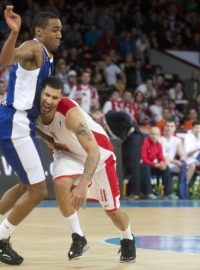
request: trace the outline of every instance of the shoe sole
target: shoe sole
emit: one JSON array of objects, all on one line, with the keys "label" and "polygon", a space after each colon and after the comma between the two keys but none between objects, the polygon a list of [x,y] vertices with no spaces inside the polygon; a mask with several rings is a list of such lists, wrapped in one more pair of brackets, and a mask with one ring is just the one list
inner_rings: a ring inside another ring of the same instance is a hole
[{"label": "shoe sole", "polygon": [[81,255],[70,259],[71,258],[67,258],[70,260],[68,261],[78,260],[83,257],[85,252],[90,248],[88,245],[86,245],[83,250],[83,253]]},{"label": "shoe sole", "polygon": [[136,259],[135,257],[133,260],[127,261],[121,261],[120,259],[120,263],[135,263]]}]

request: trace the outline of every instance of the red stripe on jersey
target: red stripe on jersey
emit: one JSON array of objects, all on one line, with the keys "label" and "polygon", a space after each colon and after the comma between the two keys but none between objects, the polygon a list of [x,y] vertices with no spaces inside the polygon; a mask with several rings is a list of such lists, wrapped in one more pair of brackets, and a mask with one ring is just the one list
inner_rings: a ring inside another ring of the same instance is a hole
[{"label": "red stripe on jersey", "polygon": [[106,165],[105,168],[107,176],[110,186],[111,191],[112,193],[114,205],[114,209],[117,209],[116,201],[116,197],[120,195],[118,180],[117,174],[115,166],[115,159],[114,161],[112,154],[105,162]]},{"label": "red stripe on jersey", "polygon": [[96,140],[98,145],[103,148],[105,149],[113,152],[114,150],[113,146],[107,137],[108,136],[106,136],[103,134],[97,133],[99,132],[92,131],[93,134]]},{"label": "red stripe on jersey", "polygon": [[68,98],[62,98],[58,104],[56,111],[57,111],[59,112],[65,116],[68,111],[73,108],[77,106],[73,101]]}]

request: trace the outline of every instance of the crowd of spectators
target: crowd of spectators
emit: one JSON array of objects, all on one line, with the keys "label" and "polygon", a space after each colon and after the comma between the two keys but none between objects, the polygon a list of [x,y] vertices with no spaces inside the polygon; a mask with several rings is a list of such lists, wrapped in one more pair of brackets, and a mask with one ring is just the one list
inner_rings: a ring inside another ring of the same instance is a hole
[{"label": "crowd of spectators", "polygon": [[[152,126],[157,126],[162,133],[168,120],[173,120],[176,125],[178,132],[186,132],[192,129],[193,125],[198,119],[200,112],[200,73],[199,69],[193,69],[187,80],[183,81],[177,74],[166,74],[161,65],[151,66],[149,62],[149,52],[151,48],[157,49],[186,50],[199,51],[200,45],[200,5],[198,0],[154,0],[150,1],[142,0],[106,1],[91,0],[78,2],[59,0],[27,0],[15,1],[3,0],[0,6],[0,10],[2,14],[4,5],[12,2],[17,10],[22,16],[22,26],[17,45],[33,37],[31,23],[34,15],[41,11],[51,11],[57,13],[60,17],[63,25],[61,46],[55,56],[55,74],[64,82],[64,95],[74,99],[81,105],[84,110],[90,114],[98,111],[106,115],[110,111],[122,111],[128,114],[144,133],[148,133]],[[9,71],[9,67],[0,66],[0,101],[6,97],[6,87]],[[5,23],[1,18],[0,23],[0,48],[9,32]]]}]

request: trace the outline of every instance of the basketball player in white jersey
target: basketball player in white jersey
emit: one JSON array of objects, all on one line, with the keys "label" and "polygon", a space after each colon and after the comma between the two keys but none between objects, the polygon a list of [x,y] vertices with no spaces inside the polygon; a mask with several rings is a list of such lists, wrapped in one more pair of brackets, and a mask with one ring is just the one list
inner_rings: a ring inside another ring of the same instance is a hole
[{"label": "basketball player in white jersey", "polygon": [[24,42],[19,48],[15,48],[16,43],[21,25],[21,17],[17,14],[13,12],[13,6],[7,6],[4,12],[6,22],[11,31],[3,46],[0,56],[0,65],[11,66],[7,90],[7,98],[0,106],[0,125],[1,129],[0,136],[0,149],[7,161],[11,166],[23,184],[16,186],[3,196],[0,202],[0,209],[5,212],[13,207],[0,226],[0,261],[7,264],[16,265],[23,263],[23,257],[17,254],[11,246],[9,241],[11,233],[15,228],[33,209],[38,203],[46,197],[47,193],[44,170],[42,165],[39,144],[35,135],[35,122],[40,112],[39,103],[41,86],[45,78],[51,76],[53,62],[52,53],[56,50],[60,43],[61,35],[61,23],[56,14],[48,12],[44,12],[37,15],[33,21],[33,25],[35,33],[35,39]]},{"label": "basketball player in white jersey", "polygon": [[[119,230],[121,235],[120,262],[134,262],[136,255],[134,238],[131,232],[129,219],[127,215],[120,207],[118,182],[115,165],[115,156],[113,152],[113,148],[104,129],[91,118],[77,103],[68,98],[62,98],[62,83],[59,78],[53,77],[48,77],[42,89],[40,105],[40,116],[37,121],[37,128],[42,136],[46,141],[50,148],[54,149],[54,163],[53,167],[54,189],[59,207],[64,217],[66,217],[68,224],[71,229],[73,242],[68,253],[69,260],[82,256],[82,253],[88,249],[87,242],[81,230],[76,212],[81,206],[85,204],[86,198],[94,199],[100,202],[105,211]],[[72,185],[76,186],[71,192]]]}]

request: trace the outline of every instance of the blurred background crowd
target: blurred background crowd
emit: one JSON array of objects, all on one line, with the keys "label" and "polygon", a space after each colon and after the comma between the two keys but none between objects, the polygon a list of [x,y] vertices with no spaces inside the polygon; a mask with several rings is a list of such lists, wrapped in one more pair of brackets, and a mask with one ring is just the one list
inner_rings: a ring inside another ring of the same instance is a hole
[{"label": "blurred background crowd", "polygon": [[[56,0],[33,0],[7,1],[1,1],[0,10],[2,15],[4,5],[12,2],[22,17],[22,26],[17,46],[29,39],[34,38],[31,25],[33,17],[40,11],[50,11],[58,14],[63,24],[61,45],[55,55],[55,74],[62,79],[64,86],[64,95],[76,100],[86,112],[90,114],[98,121],[109,112],[123,112],[129,115],[130,119],[137,125],[142,133],[148,134],[155,133],[151,126],[158,126],[159,134],[163,135],[170,120],[175,124],[173,132],[193,132],[195,127],[199,128],[200,102],[200,69],[194,68],[188,76],[188,80],[183,79],[177,74],[171,74],[165,73],[161,64],[149,65],[149,49],[162,50],[166,49],[175,50],[200,51],[200,4],[198,0],[154,0],[150,1],[142,0],[105,1],[101,0],[72,1]],[[0,101],[4,100],[6,95],[6,88],[9,72],[9,67],[0,67]],[[0,48],[4,42],[8,33],[8,29],[2,16],[0,22]],[[129,192],[133,199],[139,199],[140,191],[134,191],[135,182],[140,180],[134,180],[142,177],[139,172],[134,178]],[[148,190],[144,196],[155,200],[157,196],[153,190]],[[200,130],[194,142],[200,152]],[[191,180],[198,165],[197,163],[188,177],[187,182]],[[190,156],[187,149],[183,149],[184,153],[179,159],[183,159]],[[171,190],[163,196],[173,198]],[[150,180],[152,185],[152,178],[150,174]]]}]

